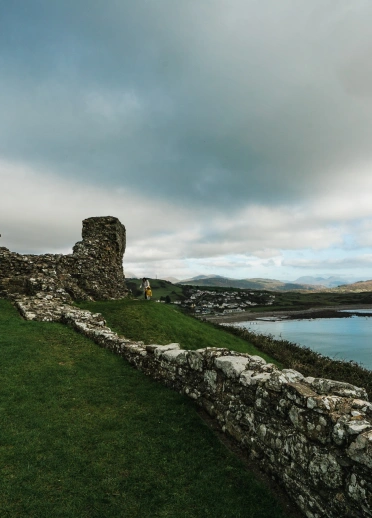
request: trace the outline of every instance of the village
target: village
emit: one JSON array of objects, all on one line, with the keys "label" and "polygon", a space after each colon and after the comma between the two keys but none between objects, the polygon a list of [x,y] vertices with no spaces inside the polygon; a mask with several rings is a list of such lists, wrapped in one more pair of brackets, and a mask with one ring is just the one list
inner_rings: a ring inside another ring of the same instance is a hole
[{"label": "village", "polygon": [[275,299],[275,295],[263,292],[233,291],[219,291],[205,290],[190,287],[185,293],[186,297],[183,301],[174,301],[173,303],[179,305],[184,308],[197,315],[204,315],[211,314],[222,315],[241,312],[247,310],[253,306],[260,305],[272,305]]}]

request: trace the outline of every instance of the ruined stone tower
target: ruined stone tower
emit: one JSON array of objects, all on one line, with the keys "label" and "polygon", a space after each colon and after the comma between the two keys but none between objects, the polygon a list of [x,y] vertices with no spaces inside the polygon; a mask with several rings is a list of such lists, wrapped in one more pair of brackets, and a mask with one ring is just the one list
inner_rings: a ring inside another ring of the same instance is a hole
[{"label": "ruined stone tower", "polygon": [[47,292],[53,298],[57,297],[67,301],[71,298],[75,300],[98,299],[118,299],[127,295],[122,262],[126,244],[126,233],[125,228],[116,217],[91,217],[83,221],[82,240],[73,246],[73,253],[68,255],[22,255],[11,252],[6,248],[0,247],[0,296],[10,296],[18,294],[36,295]]},{"label": "ruined stone tower", "polygon": [[79,287],[94,298],[106,299],[111,298],[115,299],[123,297],[127,292],[125,283],[122,263],[126,245],[126,229],[116,217],[94,217],[83,220],[82,240],[73,247],[71,275],[75,278]]}]

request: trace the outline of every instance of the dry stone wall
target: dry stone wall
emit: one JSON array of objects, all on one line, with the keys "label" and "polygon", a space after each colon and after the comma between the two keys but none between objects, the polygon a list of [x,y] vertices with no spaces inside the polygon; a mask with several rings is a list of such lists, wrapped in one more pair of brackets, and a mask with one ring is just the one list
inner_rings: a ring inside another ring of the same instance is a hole
[{"label": "dry stone wall", "polygon": [[279,370],[259,357],[232,352],[226,349],[208,348],[191,351],[182,350],[178,344],[160,345],[146,345],[119,336],[108,328],[102,316],[72,307],[58,300],[34,297],[18,297],[15,304],[26,319],[57,321],[71,326],[100,345],[123,357],[136,367],[155,379],[190,397],[216,420],[222,429],[239,443],[250,457],[285,488],[290,497],[308,518],[335,517],[372,517],[372,405],[368,402],[365,390],[345,383],[307,377],[294,370]]},{"label": "dry stone wall", "polygon": [[126,233],[125,228],[116,217],[91,217],[83,221],[82,240],[73,246],[73,253],[68,255],[55,255],[51,254],[39,255],[23,255],[12,252],[5,248],[0,246],[0,296],[10,297],[22,294],[56,299],[66,302],[73,300],[106,299],[117,299],[127,295],[122,263],[126,242]]}]

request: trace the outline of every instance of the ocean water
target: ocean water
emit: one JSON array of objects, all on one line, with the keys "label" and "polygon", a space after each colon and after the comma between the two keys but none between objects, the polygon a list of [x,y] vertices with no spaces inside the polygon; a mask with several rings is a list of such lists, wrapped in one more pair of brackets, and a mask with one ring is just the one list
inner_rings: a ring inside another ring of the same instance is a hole
[{"label": "ocean water", "polygon": [[235,323],[235,326],[244,327],[255,332],[267,335],[271,335],[275,338],[287,340],[309,348],[333,359],[340,360],[353,360],[368,369],[372,370],[372,317],[353,316],[349,318],[340,318],[305,320],[261,321],[251,321]]}]

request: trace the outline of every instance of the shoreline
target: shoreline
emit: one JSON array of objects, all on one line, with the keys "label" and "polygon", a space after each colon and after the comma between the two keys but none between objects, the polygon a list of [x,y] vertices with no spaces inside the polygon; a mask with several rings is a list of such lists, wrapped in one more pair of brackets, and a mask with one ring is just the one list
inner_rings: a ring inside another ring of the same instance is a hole
[{"label": "shoreline", "polygon": [[[354,313],[343,313],[342,310],[351,310],[372,309],[372,304],[363,304],[361,305],[340,305],[336,306],[320,307],[298,310],[283,310],[259,312],[254,312],[248,311],[225,315],[204,315],[199,319],[214,323],[222,323],[239,322],[261,320],[264,318],[270,318],[278,317],[278,320],[292,320],[296,319],[300,320],[304,319],[329,318],[350,318]],[[361,316],[372,316],[372,314],[361,314]]]}]

